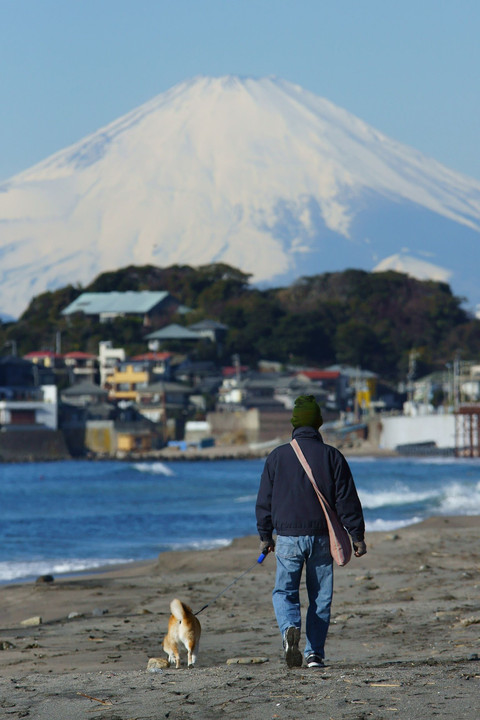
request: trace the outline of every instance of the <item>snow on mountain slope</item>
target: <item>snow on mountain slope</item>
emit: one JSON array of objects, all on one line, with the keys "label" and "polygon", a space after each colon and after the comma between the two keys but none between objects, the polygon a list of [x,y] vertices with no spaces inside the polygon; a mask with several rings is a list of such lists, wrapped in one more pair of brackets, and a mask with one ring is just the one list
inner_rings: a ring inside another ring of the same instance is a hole
[{"label": "snow on mountain slope", "polygon": [[425,260],[418,259],[405,254],[399,253],[385,258],[373,268],[373,272],[380,272],[390,270],[402,273],[407,274],[420,280],[434,280],[439,282],[448,283],[452,273],[444,268],[435,265]]},{"label": "snow on mountain slope", "polygon": [[471,303],[480,302],[475,269],[480,264],[480,182],[456,173],[414,150],[395,142],[330,102],[286,81],[272,78],[254,79],[199,77],[176,86],[90,136],[52,156],[0,186],[0,311],[18,316],[34,295],[70,283],[88,284],[98,273],[131,264],[156,264],[164,267],[175,263],[197,265],[223,261],[251,273],[254,283],[287,284],[299,276],[354,267],[370,270],[399,252],[445,270],[455,292],[467,296]]}]

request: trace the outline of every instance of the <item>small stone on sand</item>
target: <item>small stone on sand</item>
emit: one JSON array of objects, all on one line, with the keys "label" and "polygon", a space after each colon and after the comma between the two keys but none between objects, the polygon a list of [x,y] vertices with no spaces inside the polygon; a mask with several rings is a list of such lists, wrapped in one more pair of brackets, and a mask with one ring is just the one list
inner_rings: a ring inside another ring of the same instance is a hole
[{"label": "small stone on sand", "polygon": [[158,658],[154,657],[149,659],[147,665],[147,671],[152,672],[156,672],[162,669],[166,669],[170,667],[170,664],[167,658]]},{"label": "small stone on sand", "polygon": [[39,616],[33,616],[22,621],[19,623],[23,626],[34,626],[42,624],[42,618]]}]

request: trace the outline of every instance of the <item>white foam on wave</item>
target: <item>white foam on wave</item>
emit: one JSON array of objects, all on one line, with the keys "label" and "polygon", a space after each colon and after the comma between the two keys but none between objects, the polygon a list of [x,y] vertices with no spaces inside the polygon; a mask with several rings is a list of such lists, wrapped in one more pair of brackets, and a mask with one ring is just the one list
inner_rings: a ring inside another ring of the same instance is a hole
[{"label": "white foam on wave", "polygon": [[381,458],[371,455],[373,456],[364,455],[366,456],[346,456],[348,463],[351,467],[358,465],[370,463],[381,462],[383,463],[393,461],[398,461],[400,458],[381,457]]},{"label": "white foam on wave", "polygon": [[383,532],[402,528],[419,522],[423,519],[420,517],[414,516],[410,518],[401,520],[384,520],[380,518],[370,522],[366,522],[366,531],[368,532],[385,531]]},{"label": "white foam on wave", "polygon": [[222,538],[218,539],[201,540],[172,543],[168,546],[170,550],[207,550],[225,547],[231,544],[232,540],[233,539]]},{"label": "white foam on wave", "polygon": [[467,487],[463,484],[456,482],[448,486],[443,488],[442,499],[440,505],[440,511],[442,514],[459,515],[480,515],[480,482],[471,487]]},{"label": "white foam on wave", "polygon": [[427,490],[422,492],[410,490],[407,486],[397,485],[393,489],[381,491],[371,491],[358,489],[358,493],[363,507],[371,509],[392,506],[399,506],[428,501],[435,500],[443,494],[442,488]]},{"label": "white foam on wave", "polygon": [[[420,465],[426,464],[427,465],[439,465],[443,466],[448,465],[453,467],[458,466],[469,466],[478,470],[480,466],[480,458],[471,458],[465,457],[461,458],[453,457],[444,457],[440,456],[438,457],[425,457],[415,458],[415,462]],[[409,460],[413,460],[411,457]]]},{"label": "white foam on wave", "polygon": [[50,574],[54,576],[81,572],[96,569],[100,567],[129,563],[132,559],[111,559],[107,558],[95,559],[46,559],[35,561],[6,561],[0,562],[0,582],[10,582],[14,580],[24,580],[38,577],[42,575]]},{"label": "white foam on wave", "polygon": [[255,503],[257,498],[257,494],[254,494],[250,495],[240,496],[234,499],[235,504],[236,503]]},{"label": "white foam on wave", "polygon": [[132,466],[139,472],[169,476],[174,476],[175,474],[173,470],[167,465],[161,462],[155,462],[151,463],[137,463]]}]

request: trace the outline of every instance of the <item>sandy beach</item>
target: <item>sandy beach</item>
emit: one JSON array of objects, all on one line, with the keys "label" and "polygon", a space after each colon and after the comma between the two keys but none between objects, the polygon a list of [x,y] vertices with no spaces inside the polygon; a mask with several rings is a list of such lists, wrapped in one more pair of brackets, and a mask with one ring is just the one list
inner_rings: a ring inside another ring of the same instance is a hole
[{"label": "sandy beach", "polygon": [[[247,718],[251,720],[317,718],[328,720],[377,720],[396,717],[426,720],[444,718],[478,720],[480,699],[480,518],[476,517],[436,518],[393,532],[368,534],[368,556],[353,560],[346,568],[336,568],[334,598],[325,669],[287,669],[270,601],[276,561],[272,555],[246,573],[216,601],[212,599],[255,562],[259,542],[254,536],[237,540],[221,550],[162,553],[158,559],[75,577],[0,587],[0,717],[39,720],[127,720]],[[166,658],[161,647],[172,597],[178,597],[196,610],[208,605],[198,616],[202,624],[202,639],[196,669],[174,668],[147,671],[148,658]],[[24,625],[22,621],[41,616],[41,625]]]}]

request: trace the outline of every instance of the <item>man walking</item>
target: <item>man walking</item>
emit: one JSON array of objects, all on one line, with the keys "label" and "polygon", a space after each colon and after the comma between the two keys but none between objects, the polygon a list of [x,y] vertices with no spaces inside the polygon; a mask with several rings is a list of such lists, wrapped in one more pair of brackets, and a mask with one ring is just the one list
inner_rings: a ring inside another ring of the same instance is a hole
[{"label": "man walking", "polygon": [[[256,505],[257,528],[260,536],[262,552],[276,551],[276,579],[272,597],[275,614],[282,635],[287,665],[291,667],[301,667],[303,659],[299,646],[301,623],[301,612],[299,590],[304,565],[306,570],[306,585],[309,603],[306,618],[304,658],[308,667],[323,667],[325,641],[329,626],[333,587],[333,564],[326,521],[321,505],[310,482],[291,445],[287,443],[274,449],[267,458],[261,478]],[[292,437],[297,440],[311,468],[318,487],[351,536],[355,556],[359,557],[367,553],[364,538],[365,528],[362,509],[350,469],[344,456],[335,448],[324,443],[318,430],[323,422],[320,407],[313,396],[300,396],[296,399],[291,421],[293,426]],[[277,534],[276,546],[273,537],[274,529]]]}]

